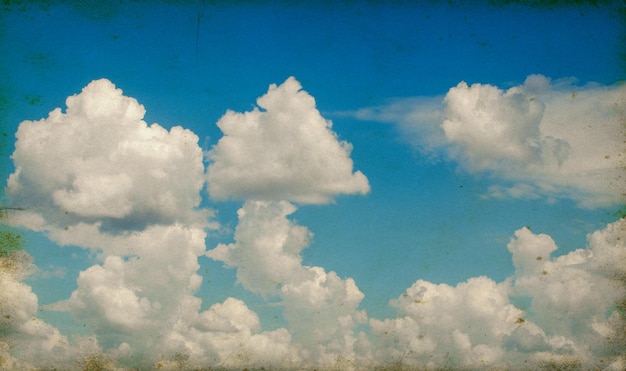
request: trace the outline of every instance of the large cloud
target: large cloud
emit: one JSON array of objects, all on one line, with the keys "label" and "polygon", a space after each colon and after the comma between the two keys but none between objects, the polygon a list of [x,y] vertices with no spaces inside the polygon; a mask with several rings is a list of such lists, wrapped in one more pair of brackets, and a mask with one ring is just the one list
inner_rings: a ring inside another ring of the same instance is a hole
[{"label": "large cloud", "polygon": [[321,267],[303,266],[300,252],[307,246],[312,235],[307,229],[287,219],[297,208],[289,202],[308,203],[326,203],[339,194],[367,193],[369,189],[367,178],[360,172],[352,172],[353,164],[350,156],[351,146],[346,142],[340,141],[331,129],[331,123],[323,118],[315,106],[315,101],[294,78],[289,78],[281,86],[271,85],[267,94],[258,99],[257,103],[263,110],[258,109],[242,114],[229,112],[217,122],[224,135],[209,154],[211,161],[208,171],[209,193],[214,199],[235,198],[246,200],[244,206],[238,211],[239,221],[232,244],[220,244],[206,255],[237,269],[237,280],[247,289],[266,297],[273,296],[280,298],[294,342],[304,347],[306,362],[322,367],[336,365],[338,357],[355,362],[354,344],[358,341],[354,336],[355,326],[366,317],[365,313],[357,310],[363,295],[352,279],[342,279],[334,272],[327,272]]},{"label": "large cloud", "polygon": [[408,140],[428,156],[443,151],[448,158],[458,162],[468,171],[490,174],[498,183],[489,188],[488,193],[493,197],[536,198],[542,196],[553,198],[571,198],[584,207],[613,206],[624,202],[626,183],[624,179],[623,127],[625,85],[605,86],[594,84],[578,86],[567,80],[553,82],[541,75],[530,75],[523,84],[504,90],[488,84],[469,84],[462,82],[450,89],[442,100],[412,99],[398,100],[382,107],[363,109],[354,113],[356,118],[398,123]]},{"label": "large cloud", "polygon": [[[392,301],[392,305],[398,308],[403,315],[400,319],[371,320],[372,329],[379,343],[376,347],[379,359],[389,361],[401,361],[410,364],[430,367],[446,365],[456,368],[475,368],[484,365],[500,365],[504,354],[500,344],[503,336],[514,329],[519,318],[523,316],[521,311],[508,302],[508,288],[506,284],[497,284],[486,277],[478,277],[459,284],[455,287],[444,284],[434,284],[419,280],[399,298]],[[394,342],[401,342],[404,346],[393,346]]]},{"label": "large cloud", "polygon": [[367,193],[369,189],[367,178],[359,171],[353,172],[353,163],[350,157],[351,145],[344,141],[339,141],[336,134],[331,130],[331,122],[322,117],[316,107],[314,98],[301,89],[300,83],[292,77],[279,86],[271,85],[267,93],[256,101],[260,107],[244,114],[228,111],[217,123],[224,135],[209,153],[211,164],[208,170],[208,190],[213,199],[233,198],[237,199],[282,200],[316,204],[329,202],[333,196],[343,194]]},{"label": "large cloud", "polygon": [[[169,131],[141,122],[143,110],[134,99],[125,97],[105,79],[90,84],[80,95],[68,99],[68,112],[53,111],[47,120],[21,123],[14,159],[17,169],[8,182],[15,206],[28,206],[29,211],[10,216],[9,221],[44,232],[60,245],[75,245],[92,249],[97,263],[80,272],[72,296],[47,307],[70,312],[93,336],[67,338],[57,329],[37,318],[38,298],[23,281],[32,267],[29,255],[19,251],[0,257],[1,366],[23,369],[117,367],[184,369],[211,367],[323,368],[368,369],[378,366],[430,368],[442,367],[484,369],[566,367],[623,369],[626,364],[623,302],[626,271],[626,218],[590,235],[587,248],[556,257],[557,246],[549,236],[535,234],[523,227],[508,243],[516,274],[501,283],[478,276],[456,285],[439,284],[418,280],[390,304],[399,311],[397,318],[369,318],[359,307],[364,295],[353,280],[319,267],[303,265],[301,253],[313,237],[311,232],[288,218],[297,210],[293,203],[326,202],[338,194],[365,192],[366,179],[353,172],[347,150],[341,153],[347,171],[339,178],[355,180],[359,187],[337,188],[337,178],[321,177],[311,186],[291,182],[303,172],[290,155],[276,157],[276,166],[284,171],[279,183],[271,183],[260,173],[260,194],[245,187],[223,196],[248,198],[240,210],[233,242],[206,251],[207,212],[197,209],[204,176],[201,154],[194,134],[178,127]],[[560,125],[537,124],[537,117],[549,117],[550,97],[562,103],[543,78],[533,77],[523,86],[506,92],[490,87],[460,85],[446,98],[450,108],[439,133],[441,142],[429,141],[432,148],[449,140],[457,150],[468,154],[466,168],[491,172],[517,180],[533,167],[538,171],[531,188],[548,192],[547,184],[540,185],[542,169],[583,168],[567,162],[577,157],[577,134],[558,135]],[[282,304],[288,327],[264,332],[260,318],[242,301],[232,297],[204,309],[195,293],[201,283],[198,258],[206,255],[237,269],[237,279],[247,290]],[[494,122],[504,121],[511,112],[524,117],[500,125],[493,148],[474,152],[473,130],[455,138],[454,132],[481,125],[463,103],[476,107],[492,107],[494,100],[502,107],[489,111]],[[298,103],[313,109],[312,99],[290,80],[267,94],[279,92],[297,108],[282,107],[288,112],[297,111]],[[259,130],[235,146],[242,150],[268,133]],[[279,184],[295,192],[271,194],[269,184]],[[541,107],[523,95],[546,93]],[[213,167],[224,163],[218,154],[222,141],[213,150]],[[161,179],[168,168],[183,179]],[[46,168],[46,155],[63,165]],[[234,174],[248,166],[234,161]],[[502,168],[506,166],[520,170],[516,177]],[[159,197],[175,202],[159,207]],[[324,131],[343,149],[326,125]],[[52,150],[55,145],[64,153],[64,158]],[[556,180],[566,176],[556,170]],[[159,186],[143,184],[151,179]],[[116,173],[107,160],[119,167]]]},{"label": "large cloud", "polygon": [[239,211],[239,223],[235,232],[235,242],[231,244],[221,244],[206,254],[210,257],[225,262],[227,266],[237,268],[237,276],[240,283],[247,289],[265,296],[274,296],[279,297],[284,308],[284,314],[295,342],[307,350],[307,362],[323,367],[328,367],[336,363],[338,357],[355,361],[354,344],[357,340],[354,336],[355,326],[366,319],[366,314],[357,309],[364,296],[351,278],[342,279],[334,272],[327,272],[322,268],[301,265],[301,250],[307,246],[312,235],[306,228],[295,224],[286,217],[297,209],[286,201],[247,201]]},{"label": "large cloud", "polygon": [[69,299],[49,305],[48,309],[70,311],[75,319],[89,325],[103,346],[118,359],[144,369],[152,364],[159,368],[188,368],[208,366],[237,367],[255,366],[274,367],[281,361],[297,363],[300,359],[300,350],[291,344],[291,336],[287,330],[281,329],[269,332],[261,331],[259,317],[240,300],[229,298],[202,311],[202,300],[194,295],[202,280],[199,271],[198,257],[204,254],[206,232],[201,229],[174,224],[152,226],[140,231],[119,235],[97,235],[97,229],[92,226],[78,226],[77,237],[65,232],[55,237],[61,242],[79,244],[86,235],[96,239],[99,243],[90,247],[100,249],[104,261],[79,273],[76,288]]},{"label": "large cloud", "polygon": [[[7,217],[14,224],[45,232],[49,238],[62,245],[73,245],[96,250],[98,263],[80,272],[76,288],[68,299],[48,305],[46,309],[67,311],[88,330],[93,331],[94,347],[87,348],[77,339],[68,340],[54,328],[32,317],[38,310],[37,296],[20,280],[24,275],[6,271],[3,264],[0,274],[2,292],[1,309],[10,325],[11,336],[6,339],[10,351],[2,354],[13,365],[25,360],[35,367],[81,367],[70,358],[50,357],[51,353],[70,354],[66,349],[80,348],[83,353],[73,352],[77,358],[84,354],[97,353],[84,362],[110,366],[117,362],[142,368],[179,365],[181,358],[190,357],[204,365],[228,366],[237,365],[275,365],[278,360],[299,359],[298,349],[290,345],[291,336],[283,329],[262,333],[257,315],[241,301],[231,298],[201,311],[201,300],[193,295],[203,280],[198,273],[198,257],[205,254],[206,229],[212,227],[208,219],[211,211],[198,208],[205,179],[202,153],[194,132],[178,127],[167,130],[156,124],[149,126],[143,121],[144,109],[135,99],[126,97],[109,80],[92,81],[80,94],[67,99],[67,113],[56,108],[45,120],[21,122],[13,158],[17,170],[9,177],[7,193],[13,204],[26,210]],[[233,358],[236,347],[245,358]],[[267,354],[267,349],[275,349],[275,353]]]},{"label": "large cloud", "polygon": [[77,281],[78,287],[67,302],[55,304],[56,309],[70,309],[77,318],[89,321],[92,327],[99,330],[109,330],[113,328],[122,333],[158,327],[177,310],[177,303],[186,295],[193,293],[200,286],[201,278],[196,272],[200,267],[196,259],[205,252],[204,239],[206,235],[203,230],[184,227],[180,225],[153,226],[143,231],[119,236],[99,235],[100,247],[103,251],[104,261],[103,265],[95,265],[80,273]]},{"label": "large cloud", "polygon": [[534,234],[526,228],[519,229],[508,245],[516,268],[515,275],[499,284],[486,277],[477,277],[453,286],[417,280],[404,294],[390,303],[400,311],[397,319],[370,319],[372,334],[372,358],[384,364],[392,363],[421,368],[450,367],[454,369],[532,369],[547,367],[570,367],[619,369],[625,363],[624,314],[617,304],[626,293],[624,278],[626,273],[626,219],[622,219],[589,236],[589,246],[558,257],[550,257],[557,247],[549,236]]},{"label": "large cloud", "polygon": [[178,127],[167,130],[157,124],[147,125],[142,119],[146,110],[133,98],[127,97],[107,79],[93,81],[79,94],[68,98],[66,114],[59,108],[52,111],[46,119],[22,122],[19,126],[13,159],[16,170],[9,179],[6,193],[13,204],[34,214],[30,227],[39,214],[51,228],[63,228],[81,222],[101,223],[101,228],[114,231],[143,228],[151,224],[167,224],[177,221],[192,223],[206,223],[207,212],[194,211],[201,201],[199,191],[204,183],[202,155],[197,136],[191,131]]}]

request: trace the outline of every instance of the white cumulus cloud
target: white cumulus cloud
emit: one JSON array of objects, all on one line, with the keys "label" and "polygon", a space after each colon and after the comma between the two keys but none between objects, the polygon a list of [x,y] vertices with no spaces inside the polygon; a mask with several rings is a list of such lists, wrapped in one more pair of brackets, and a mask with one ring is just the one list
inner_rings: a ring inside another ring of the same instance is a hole
[{"label": "white cumulus cloud", "polygon": [[[82,353],[74,352],[75,358],[94,353],[84,361],[103,365],[124,364],[140,367],[179,365],[183,358],[218,366],[276,364],[277,358],[298,360],[298,349],[289,345],[290,335],[284,328],[267,333],[261,331],[258,317],[241,301],[230,298],[202,312],[200,299],[193,295],[201,283],[198,258],[205,254],[206,230],[213,226],[209,219],[212,211],[199,208],[205,177],[202,151],[197,143],[198,137],[191,131],[178,127],[167,130],[156,124],[149,126],[142,120],[145,110],[134,98],[126,97],[109,80],[92,81],[81,93],[67,99],[67,113],[56,108],[45,120],[21,122],[13,155],[16,170],[8,180],[7,195],[12,203],[25,211],[6,217],[11,223],[43,232],[59,245],[74,245],[93,250],[98,263],[80,272],[76,287],[70,297],[47,306],[48,310],[68,311],[92,333],[93,347],[87,348],[80,339],[67,339],[56,329],[33,317],[38,311],[37,296],[20,279],[24,276],[2,270],[3,303],[16,302],[3,310],[11,321],[11,336],[7,339],[7,362],[18,364],[23,361],[36,367],[80,368],[80,362],[49,356],[54,352],[62,354],[64,349],[81,349]],[[268,349],[277,349],[273,355],[266,355]],[[233,350],[238,347],[241,351],[238,356]]]},{"label": "white cumulus cloud", "polygon": [[530,369],[545,367],[581,367],[585,369],[620,367],[625,362],[626,340],[623,335],[626,320],[618,302],[625,297],[626,257],[626,219],[622,219],[590,235],[588,247],[556,257],[550,255],[558,249],[550,236],[533,233],[525,227],[517,231],[508,245],[516,268],[515,274],[499,284],[486,277],[475,277],[454,286],[418,280],[397,299],[389,303],[398,309],[398,317],[391,319],[370,319],[371,333],[371,358],[383,364],[401,364],[409,367],[426,368],[449,367],[453,369]]},{"label": "white cumulus cloud", "polygon": [[301,251],[308,246],[312,234],[308,229],[289,220],[288,216],[297,210],[291,202],[310,204],[328,203],[335,195],[365,193],[369,191],[368,179],[359,171],[353,172],[353,163],[350,157],[351,145],[344,141],[340,141],[331,129],[331,122],[323,118],[315,106],[315,99],[304,91],[297,80],[289,78],[281,86],[271,85],[268,92],[257,101],[259,108],[242,114],[229,112],[217,123],[224,135],[209,153],[208,190],[213,199],[235,198],[246,201],[238,212],[239,222],[234,234],[235,243],[220,244],[206,255],[237,269],[237,279],[246,289],[266,297],[276,297],[280,299],[293,341],[304,348],[305,362],[322,367],[337,365],[338,358],[354,363],[356,359],[354,330],[357,324],[366,320],[366,313],[357,309],[364,296],[351,278],[342,279],[334,272],[326,272],[323,268],[302,265]]},{"label": "white cumulus cloud", "polygon": [[287,201],[247,201],[239,211],[239,223],[235,232],[235,242],[231,244],[220,244],[214,249],[207,252],[207,256],[224,262],[227,266],[236,268],[238,280],[248,290],[267,296],[279,297],[284,310],[284,315],[295,343],[303,346],[307,353],[306,360],[320,366],[329,366],[335,364],[338,356],[354,360],[355,326],[366,319],[365,313],[357,309],[364,296],[352,279],[342,279],[334,272],[326,272],[323,268],[302,265],[300,252],[307,246],[312,235],[307,228],[298,225],[286,218],[297,209]]},{"label": "white cumulus cloud", "polygon": [[[565,338],[570,350],[586,362],[611,353],[613,346],[607,339],[615,338],[615,334],[607,336],[601,328],[612,328],[610,324],[626,320],[616,305],[626,294],[625,282],[626,272],[626,219],[608,225],[604,230],[595,232],[589,236],[589,246],[585,249],[578,249],[568,254],[556,257],[550,256],[557,248],[552,239],[546,235],[536,235],[525,228],[517,231],[508,246],[512,254],[516,269],[511,295],[530,298],[530,304],[527,310],[530,319],[544,330],[547,336]],[[621,344],[621,349],[619,354],[623,354],[626,344]]]},{"label": "white cumulus cloud", "polygon": [[53,368],[65,364],[71,363],[91,353],[102,352],[98,342],[94,339],[75,337],[70,346],[70,340],[56,328],[37,317],[39,308],[37,295],[33,292],[30,286],[21,281],[33,271],[32,259],[25,251],[15,251],[10,254],[0,256],[0,334],[0,368],[10,370],[15,369],[26,370],[30,369]]},{"label": "white cumulus cloud", "polygon": [[372,330],[377,340],[375,351],[376,358],[385,362],[401,362],[410,366],[432,367],[448,365],[454,368],[503,367],[505,352],[501,347],[502,338],[517,326],[516,321],[523,316],[522,311],[514,307],[508,300],[508,286],[504,283],[498,284],[486,277],[475,277],[454,287],[444,284],[435,284],[419,280],[400,297],[390,303],[398,308],[402,316],[397,319],[371,320]]},{"label": "white cumulus cloud", "polygon": [[[9,222],[46,233],[55,243],[91,249],[96,263],[80,272],[72,295],[45,308],[68,312],[91,334],[69,337],[37,317],[38,297],[24,281],[33,267],[29,255],[21,251],[0,255],[0,367],[22,369],[153,368],[157,369],[232,368],[309,369],[370,369],[377,367],[480,369],[506,369],[564,367],[622,369],[626,362],[624,311],[626,268],[626,218],[588,236],[588,246],[560,256],[553,238],[521,228],[507,244],[516,272],[502,283],[479,276],[454,285],[418,280],[390,304],[399,314],[394,318],[370,318],[360,306],[364,296],[354,280],[316,266],[302,265],[302,251],[309,246],[313,233],[290,218],[298,204],[329,202],[336,195],[368,192],[366,176],[354,171],[348,144],[340,142],[295,79],[289,79],[258,100],[260,108],[244,114],[228,113],[218,122],[225,135],[209,153],[210,167],[206,173],[195,133],[181,128],[165,129],[142,121],[144,110],[133,98],[126,97],[107,80],[97,80],[67,101],[67,112],[52,111],[47,119],[21,123],[13,159],[17,169],[9,178],[7,192],[13,205],[27,210],[7,216]],[[524,85],[503,91],[491,86],[460,84],[445,97],[447,109],[428,114],[408,115],[424,124],[436,118],[437,126],[422,143],[425,150],[444,149],[470,171],[486,171],[516,184],[500,191],[503,196],[538,194],[571,197],[588,206],[614,202],[609,174],[620,164],[613,110],[619,87],[586,86],[574,94],[540,76],[530,76]],[[205,255],[236,269],[237,280],[245,289],[282,308],[287,327],[264,332],[262,319],[241,300],[232,297],[205,307],[196,293],[202,282],[198,258]],[[211,211],[199,209],[200,193],[208,176],[211,197],[243,199],[232,242],[205,249]],[[595,119],[597,112],[604,113],[584,136],[579,115]],[[405,116],[404,108],[395,106],[386,121]],[[576,180],[574,174],[593,174],[599,178]],[[584,161],[587,155],[604,161]],[[595,146],[604,139],[607,146]]]},{"label": "white cumulus cloud", "polygon": [[224,135],[209,153],[211,163],[208,169],[208,191],[213,199],[236,199],[281,200],[317,204],[329,202],[334,196],[342,194],[363,194],[369,191],[368,179],[359,171],[353,172],[353,163],[350,157],[351,145],[339,139],[331,129],[331,122],[322,117],[316,107],[314,98],[301,88],[300,83],[292,77],[279,86],[272,84],[266,94],[257,100],[258,107],[247,113],[227,112],[217,123]]},{"label": "white cumulus cloud", "polygon": [[101,228],[114,231],[144,228],[151,224],[167,224],[177,221],[192,223],[206,223],[207,211],[195,211],[201,200],[199,191],[204,183],[202,152],[197,143],[199,138],[191,131],[178,127],[167,130],[157,124],[148,125],[142,120],[146,110],[133,98],[126,96],[107,79],[91,81],[80,93],[66,99],[67,109],[65,113],[59,108],[52,111],[46,119],[21,122],[16,135],[17,139],[12,157],[16,170],[9,178],[6,194],[16,206],[43,217],[49,229],[62,228],[82,222],[99,223]]}]

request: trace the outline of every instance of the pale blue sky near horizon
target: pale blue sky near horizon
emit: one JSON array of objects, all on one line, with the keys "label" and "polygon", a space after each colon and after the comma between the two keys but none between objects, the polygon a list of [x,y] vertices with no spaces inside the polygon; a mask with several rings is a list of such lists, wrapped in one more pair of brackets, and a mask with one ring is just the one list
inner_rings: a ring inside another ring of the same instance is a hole
[{"label": "pale blue sky near horizon", "polygon": [[[303,251],[303,264],[322,267],[344,278],[352,277],[365,296],[361,306],[371,316],[381,318],[396,316],[387,304],[418,279],[452,285],[483,274],[499,283],[514,272],[507,245],[515,230],[529,225],[533,232],[550,234],[559,247],[556,256],[586,246],[586,235],[619,218],[615,214],[621,205],[587,209],[568,199],[484,199],[488,187],[500,181],[487,173],[468,173],[452,160],[431,160],[413,148],[394,124],[359,120],[341,113],[384,105],[397,98],[443,96],[460,82],[491,84],[503,89],[524,83],[527,76],[538,73],[555,80],[575,78],[581,86],[592,81],[606,86],[623,82],[626,65],[623,58],[624,23],[612,5],[527,6],[518,4],[492,5],[482,1],[471,5],[442,2],[259,2],[192,2],[177,4],[163,1],[123,2],[118,6],[85,7],[53,1],[50,5],[8,3],[0,16],[2,94],[2,130],[9,134],[3,154],[2,179],[6,179],[13,170],[9,157],[13,143],[10,138],[21,121],[45,118],[56,106],[65,109],[65,98],[78,93],[92,80],[106,78],[146,107],[145,121],[169,128],[178,124],[198,134],[200,147],[208,151],[223,136],[215,123],[228,110],[243,112],[251,110],[270,84],[280,84],[292,75],[315,100],[323,116],[333,121],[333,131],[353,146],[354,169],[367,175],[372,191],[365,195],[337,197],[332,204],[302,206],[291,217],[315,234],[310,246]],[[36,275],[28,280],[43,305],[67,298],[76,287],[77,273],[96,263],[96,258],[80,248],[59,247],[29,232],[25,248],[43,270],[63,269],[64,275]],[[208,258],[200,258],[203,284],[197,293],[205,308],[233,296],[240,298],[261,316],[263,328],[283,327],[279,309],[235,284],[235,272]],[[218,211],[217,220],[226,228],[207,237],[207,249],[232,241],[240,201],[212,201],[203,190],[203,205]],[[60,314],[41,314],[56,326],[64,326]]]}]

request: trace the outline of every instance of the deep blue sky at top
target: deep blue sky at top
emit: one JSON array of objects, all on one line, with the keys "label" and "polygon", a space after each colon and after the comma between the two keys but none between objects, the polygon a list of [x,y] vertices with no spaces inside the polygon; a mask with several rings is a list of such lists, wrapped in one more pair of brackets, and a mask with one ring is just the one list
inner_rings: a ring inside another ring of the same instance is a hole
[{"label": "deep blue sky at top", "polygon": [[624,65],[620,53],[620,19],[612,7],[568,6],[532,8],[523,6],[459,5],[419,2],[349,2],[341,4],[306,2],[259,2],[211,5],[203,2],[175,6],[156,2],[123,2],[121,6],[51,6],[46,9],[30,6],[20,15],[18,6],[4,14],[4,69],[10,68],[10,82],[27,94],[56,91],[50,98],[63,99],[96,77],[106,77],[122,86],[127,94],[139,97],[149,109],[147,118],[172,123],[196,116],[195,122],[184,122],[188,126],[210,126],[227,109],[247,109],[271,82],[279,83],[292,74],[316,99],[322,112],[380,104],[383,99],[396,96],[440,95],[460,81],[490,83],[502,86],[522,82],[527,75],[537,72],[555,78],[572,76],[610,84],[624,75]]},{"label": "deep blue sky at top", "polygon": [[[119,6],[73,2],[68,5],[6,5],[0,17],[2,55],[0,65],[3,104],[3,132],[13,133],[22,120],[43,118],[55,107],[65,108],[65,97],[77,93],[91,80],[106,77],[147,108],[146,121],[169,127],[177,124],[192,130],[200,137],[200,145],[208,150],[222,135],[214,123],[228,110],[249,111],[268,86],[294,75],[315,99],[322,114],[333,121],[336,133],[353,144],[355,167],[369,177],[372,193],[363,197],[340,197],[334,205],[303,207],[293,216],[315,233],[314,244],[304,252],[305,264],[318,265],[354,279],[366,296],[364,306],[385,303],[419,278],[452,284],[483,273],[499,281],[511,274],[512,266],[506,244],[516,229],[530,224],[534,231],[548,233],[567,251],[584,246],[586,234],[611,221],[610,210],[580,210],[567,200],[547,205],[545,201],[481,200],[479,196],[491,184],[488,178],[459,172],[454,163],[428,163],[403,142],[392,125],[356,121],[333,113],[383,104],[393,97],[442,96],[460,81],[486,83],[505,88],[522,83],[528,74],[540,73],[553,79],[575,77],[582,83],[593,81],[609,85],[624,79],[625,65],[622,53],[623,23],[614,5],[576,5],[531,7],[520,5],[461,4],[444,2],[273,2],[190,2],[178,6],[159,1],[123,2]],[[210,203],[219,210],[220,221],[234,229],[239,202]],[[220,264],[207,261],[213,282],[228,277],[231,286],[234,272],[218,273]],[[228,233],[209,239],[209,249],[218,241],[231,241]],[[6,160],[2,179],[12,170]]]}]

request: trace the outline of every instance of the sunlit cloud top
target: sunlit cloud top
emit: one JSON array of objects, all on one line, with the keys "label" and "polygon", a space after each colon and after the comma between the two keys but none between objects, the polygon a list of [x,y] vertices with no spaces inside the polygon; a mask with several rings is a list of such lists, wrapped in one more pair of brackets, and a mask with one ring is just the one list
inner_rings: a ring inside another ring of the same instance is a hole
[{"label": "sunlit cloud top", "polygon": [[314,98],[301,88],[300,83],[292,76],[279,86],[271,85],[267,93],[258,99],[259,108],[242,114],[229,111],[217,123],[224,135],[209,153],[210,165],[208,169],[208,190],[213,199],[235,198],[240,199],[287,200],[302,203],[327,203],[337,194],[363,194],[369,191],[368,179],[359,171],[353,172],[353,163],[350,158],[351,146],[348,142],[339,140],[331,128],[331,122],[323,118],[316,107]]}]

